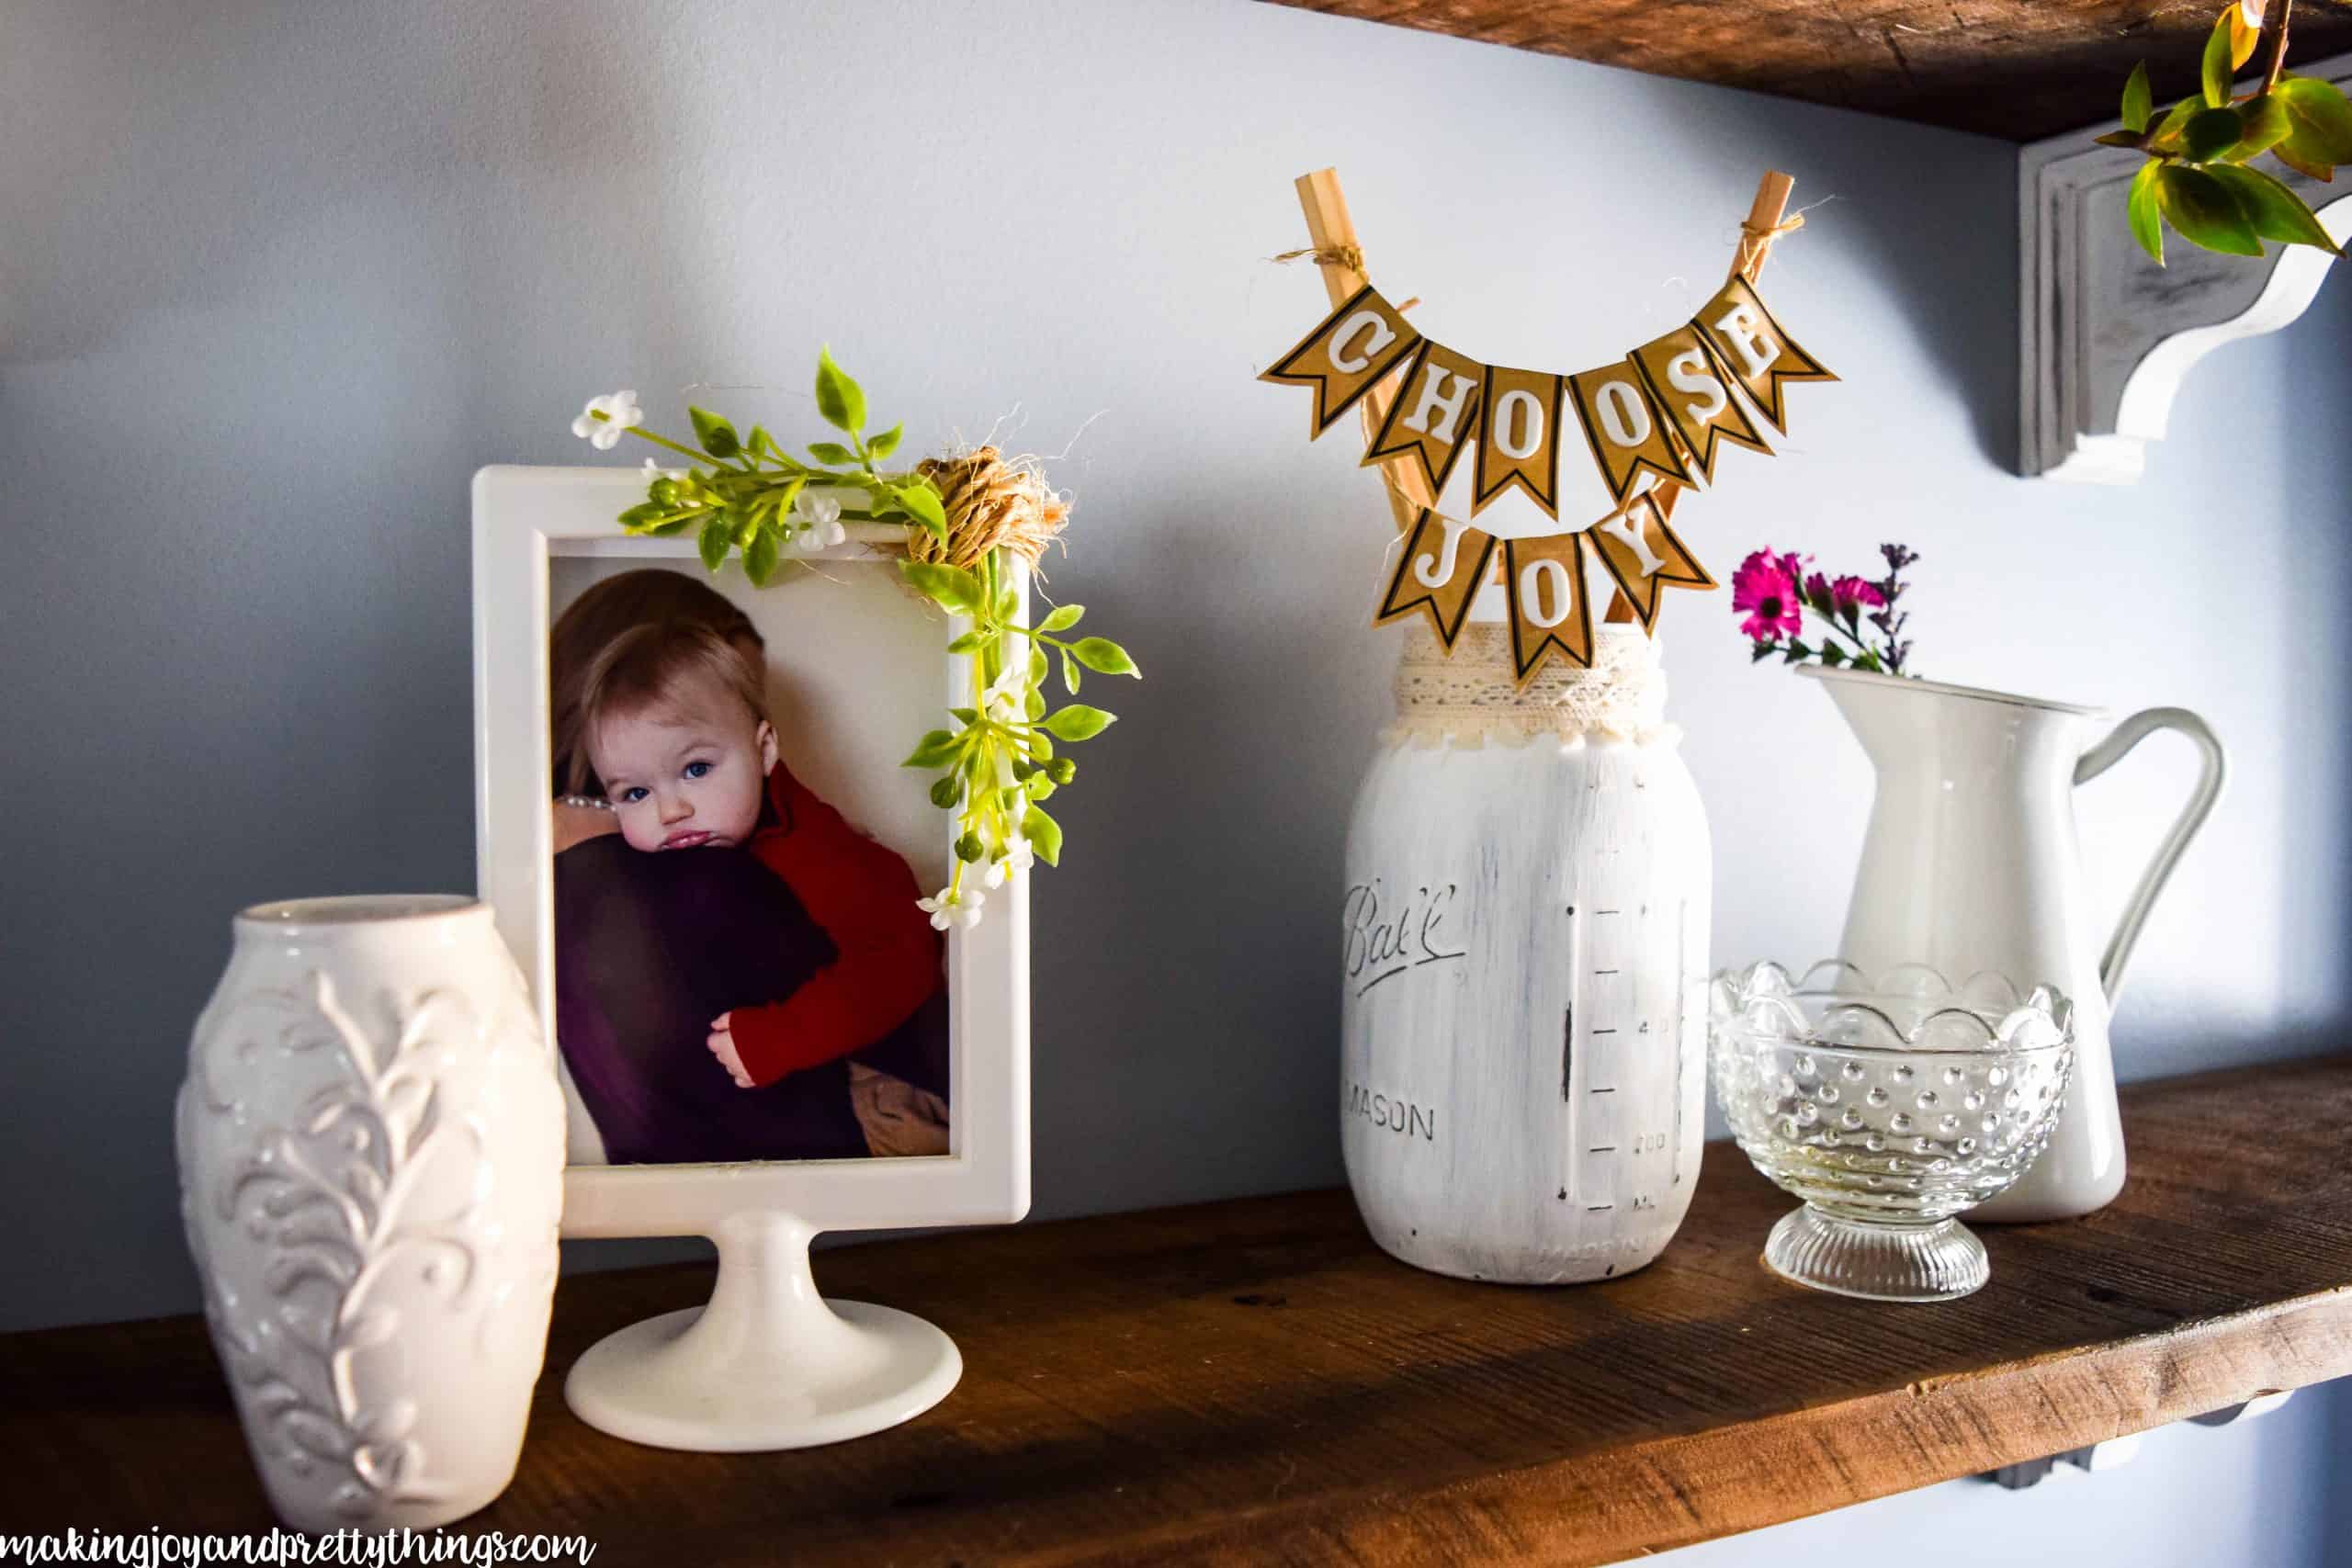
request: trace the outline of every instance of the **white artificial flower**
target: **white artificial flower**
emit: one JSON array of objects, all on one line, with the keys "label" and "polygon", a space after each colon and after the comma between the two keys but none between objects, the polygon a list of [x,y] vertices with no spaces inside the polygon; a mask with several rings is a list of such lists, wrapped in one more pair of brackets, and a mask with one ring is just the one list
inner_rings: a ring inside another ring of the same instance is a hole
[{"label": "white artificial flower", "polygon": [[661,467],[655,459],[650,457],[644,460],[642,474],[648,484],[663,479],[674,481],[683,479],[686,475],[684,468],[667,468]]},{"label": "white artificial flower", "polygon": [[1023,722],[1026,718],[1027,671],[1024,665],[1011,662],[997,679],[984,691],[981,705],[988,717],[999,723],[1010,724]]},{"label": "white artificial flower", "polygon": [[1025,873],[1033,867],[1035,858],[1034,848],[1023,836],[1016,834],[1008,840],[1004,860],[1010,871],[1015,874]]},{"label": "white artificial flower", "polygon": [[1001,887],[1010,876],[1026,873],[1034,863],[1034,851],[1024,837],[1016,834],[1010,839],[1001,856],[989,863],[984,878],[984,886],[991,890]]},{"label": "white artificial flower", "polygon": [[952,923],[965,929],[976,926],[980,920],[985,897],[978,889],[967,889],[959,893],[952,886],[944,887],[934,897],[917,899],[918,907],[930,916],[930,922],[934,930],[946,931]]},{"label": "white artificial flower", "polygon": [[597,450],[608,450],[616,445],[623,432],[642,423],[643,415],[633,389],[624,389],[590,400],[583,412],[572,423],[572,433],[577,436],[589,440]]},{"label": "white artificial flower", "polygon": [[841,522],[841,503],[835,497],[817,495],[804,490],[796,497],[795,511],[804,527],[795,537],[802,549],[818,549],[840,545],[846,540],[846,528]]}]

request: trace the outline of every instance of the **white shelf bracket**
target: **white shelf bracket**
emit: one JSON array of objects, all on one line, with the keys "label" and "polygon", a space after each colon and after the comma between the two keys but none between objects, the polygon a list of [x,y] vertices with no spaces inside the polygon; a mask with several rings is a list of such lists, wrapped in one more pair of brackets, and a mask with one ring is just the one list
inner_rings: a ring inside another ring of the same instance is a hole
[{"label": "white shelf bracket", "polygon": [[[2206,254],[2167,232],[2165,267],[2150,261],[2129,234],[2124,210],[2127,185],[2145,159],[2133,150],[2098,146],[2091,140],[2113,122],[2022,148],[2019,165],[2020,327],[2020,471],[2027,476],[2083,482],[2133,483],[2143,470],[2146,442],[2164,438],[2174,397],[2191,367],[2221,344],[2278,331],[2303,314],[2324,281],[2332,258],[2308,246],[2273,246],[2263,260]],[[2322,184],[2265,164],[2307,200],[2339,244],[2352,238],[2352,187]],[[2324,78],[2352,89],[2352,54],[2303,65],[2296,73]]]}]

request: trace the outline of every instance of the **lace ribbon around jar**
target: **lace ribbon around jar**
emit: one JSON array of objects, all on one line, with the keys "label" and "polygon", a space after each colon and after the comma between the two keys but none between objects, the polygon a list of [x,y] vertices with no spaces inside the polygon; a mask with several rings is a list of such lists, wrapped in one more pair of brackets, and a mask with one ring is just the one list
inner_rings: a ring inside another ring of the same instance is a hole
[{"label": "lace ribbon around jar", "polygon": [[1664,722],[1666,683],[1655,642],[1637,626],[1608,625],[1596,629],[1592,667],[1584,670],[1553,658],[1524,688],[1515,688],[1508,626],[1487,623],[1466,625],[1450,659],[1427,624],[1416,622],[1406,628],[1406,642],[1396,676],[1396,720],[1381,734],[1387,744],[1480,746],[1490,741],[1517,746],[1534,739],[1576,739],[1586,738],[1673,743],[1680,732]]}]

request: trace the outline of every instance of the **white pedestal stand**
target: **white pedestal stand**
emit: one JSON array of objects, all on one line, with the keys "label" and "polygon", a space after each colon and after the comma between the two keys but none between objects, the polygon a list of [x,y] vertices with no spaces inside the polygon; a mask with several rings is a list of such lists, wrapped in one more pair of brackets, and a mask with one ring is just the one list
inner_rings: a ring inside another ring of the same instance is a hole
[{"label": "white pedestal stand", "polygon": [[718,1282],[707,1306],[666,1314],[615,1333],[592,1347],[572,1368],[564,1385],[567,1403],[583,1421],[616,1437],[651,1446],[699,1451],[755,1451],[810,1447],[856,1438],[905,1422],[942,1401],[961,1378],[961,1357],[948,1336],[924,1320],[889,1307],[820,1297],[808,1267],[812,1229],[794,1215],[762,1210],[730,1216],[712,1233],[720,1258]]}]

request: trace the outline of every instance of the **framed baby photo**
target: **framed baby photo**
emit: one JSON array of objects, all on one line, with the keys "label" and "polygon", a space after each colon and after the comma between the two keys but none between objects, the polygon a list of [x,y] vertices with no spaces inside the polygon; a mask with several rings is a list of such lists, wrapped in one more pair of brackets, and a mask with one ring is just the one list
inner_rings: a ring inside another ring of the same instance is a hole
[{"label": "framed baby photo", "polygon": [[780,1210],[817,1231],[1012,1221],[1026,1212],[1029,1186],[1027,876],[987,893],[984,919],[939,926],[918,900],[946,884],[954,858],[952,818],[931,803],[929,775],[900,762],[971,689],[971,669],[946,646],[963,629],[903,582],[898,527],[860,525],[753,588],[737,559],[707,571],[691,539],[628,536],[615,519],[643,496],[635,469],[490,467],[473,481],[475,721],[479,886],[526,974],[557,1055],[570,1122],[563,1234],[586,1236],[699,1234],[744,1211]]}]

